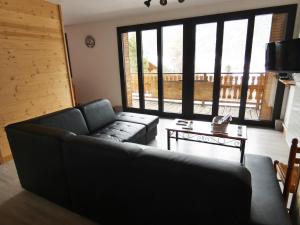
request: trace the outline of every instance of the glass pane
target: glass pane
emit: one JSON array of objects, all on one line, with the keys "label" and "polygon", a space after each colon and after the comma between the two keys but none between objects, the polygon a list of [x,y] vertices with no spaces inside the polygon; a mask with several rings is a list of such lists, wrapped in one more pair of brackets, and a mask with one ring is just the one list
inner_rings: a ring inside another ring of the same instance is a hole
[{"label": "glass pane", "polygon": [[130,33],[125,33],[122,35],[123,47],[123,58],[125,74],[126,89],[127,101],[127,106],[129,107],[136,108],[140,108],[139,101],[138,77],[137,56],[136,34],[136,32],[128,32]]},{"label": "glass pane", "polygon": [[278,81],[274,73],[266,73],[265,68],[265,51],[267,43],[273,41],[279,41],[284,40],[286,23],[287,23],[287,14],[266,14],[266,15],[255,16],[255,23],[253,40],[251,61],[250,66],[250,71],[248,85],[248,92],[247,97],[245,119],[248,120],[272,120],[273,112]]},{"label": "glass pane", "polygon": [[158,110],[158,83],[157,64],[158,60],[157,55],[157,31],[155,30],[149,30],[145,31],[142,31],[142,39],[143,61],[143,65],[144,83],[144,87],[145,109],[154,110]]},{"label": "glass pane", "polygon": [[208,24],[201,24],[196,26],[196,43],[195,66],[194,89],[194,113],[199,114],[212,115],[213,91],[214,73],[215,63],[216,37],[217,23],[210,23]]},{"label": "glass pane", "polygon": [[248,22],[247,18],[242,20],[237,20],[229,21],[225,22],[224,27],[223,48],[222,63],[221,84],[219,106],[219,115],[223,116],[229,114],[234,117],[239,117],[240,104],[241,88],[244,65],[245,52]]},{"label": "glass pane", "polygon": [[269,15],[263,15],[257,16],[256,15],[255,20],[254,32],[251,59],[252,58],[250,65],[250,72],[265,72],[265,59],[266,43],[270,42],[270,37],[272,21],[272,14],[267,14]]},{"label": "glass pane", "polygon": [[183,25],[178,25],[174,26],[163,27],[163,93],[164,97],[163,101],[164,105],[164,111],[174,113],[182,113],[182,75],[183,53]]}]

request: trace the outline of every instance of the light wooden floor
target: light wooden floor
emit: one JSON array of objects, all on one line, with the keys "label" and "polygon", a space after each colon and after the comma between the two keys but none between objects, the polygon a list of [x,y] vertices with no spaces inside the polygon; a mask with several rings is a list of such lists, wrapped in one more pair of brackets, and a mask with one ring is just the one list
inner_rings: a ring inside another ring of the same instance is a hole
[{"label": "light wooden floor", "polygon": [[[22,189],[19,182],[13,161],[0,166],[0,225],[18,225],[22,224],[27,225],[61,225],[77,225],[82,224],[90,225],[94,223],[84,218],[54,204]],[[256,154],[267,155],[275,159],[286,162],[288,155],[288,147],[284,140],[282,133],[268,129],[248,128],[248,140],[246,144],[246,153],[251,153]],[[183,141],[176,142],[172,139],[171,146],[172,151],[181,152],[188,154],[219,159],[223,159],[231,161],[238,162],[240,157],[238,149],[234,149],[210,145]],[[165,126],[172,120],[160,119],[157,138],[150,144],[157,147],[166,148],[166,135]]]},{"label": "light wooden floor", "polygon": [[15,166],[13,161],[0,166],[0,224],[3,225],[93,225],[94,223],[74,213],[29,192],[22,189],[19,182],[16,171]]}]

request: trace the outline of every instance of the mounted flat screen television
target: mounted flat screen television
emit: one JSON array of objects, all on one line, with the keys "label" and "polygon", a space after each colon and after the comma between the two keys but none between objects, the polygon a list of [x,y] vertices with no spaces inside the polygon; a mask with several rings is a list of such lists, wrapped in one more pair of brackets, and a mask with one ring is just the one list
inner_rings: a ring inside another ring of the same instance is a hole
[{"label": "mounted flat screen television", "polygon": [[272,42],[267,44],[266,53],[266,69],[267,71],[271,71],[285,73],[295,73],[300,71],[300,38],[296,39],[278,42]]}]

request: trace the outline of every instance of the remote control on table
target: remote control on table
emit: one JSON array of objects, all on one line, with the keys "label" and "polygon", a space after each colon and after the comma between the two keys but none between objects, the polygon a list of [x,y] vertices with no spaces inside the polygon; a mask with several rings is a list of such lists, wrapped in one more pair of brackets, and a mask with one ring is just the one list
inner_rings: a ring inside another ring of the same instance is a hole
[{"label": "remote control on table", "polygon": [[238,127],[238,136],[242,136],[242,126],[240,124]]}]

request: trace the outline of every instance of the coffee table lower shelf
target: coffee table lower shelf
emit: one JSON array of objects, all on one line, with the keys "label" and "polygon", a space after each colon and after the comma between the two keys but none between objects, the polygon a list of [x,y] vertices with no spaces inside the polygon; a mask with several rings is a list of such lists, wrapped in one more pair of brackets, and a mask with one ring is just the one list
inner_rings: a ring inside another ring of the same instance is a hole
[{"label": "coffee table lower shelf", "polygon": [[240,154],[241,154],[240,158],[240,162],[243,166],[244,165],[245,157],[245,147],[246,141],[245,139],[241,139],[239,140],[228,136],[224,137],[208,135],[200,134],[192,134],[188,132],[180,131],[169,129],[167,129],[167,149],[170,150],[170,141],[171,139],[175,139],[176,141],[181,140],[190,141],[209,144],[223,146],[227,147],[240,149]]}]

